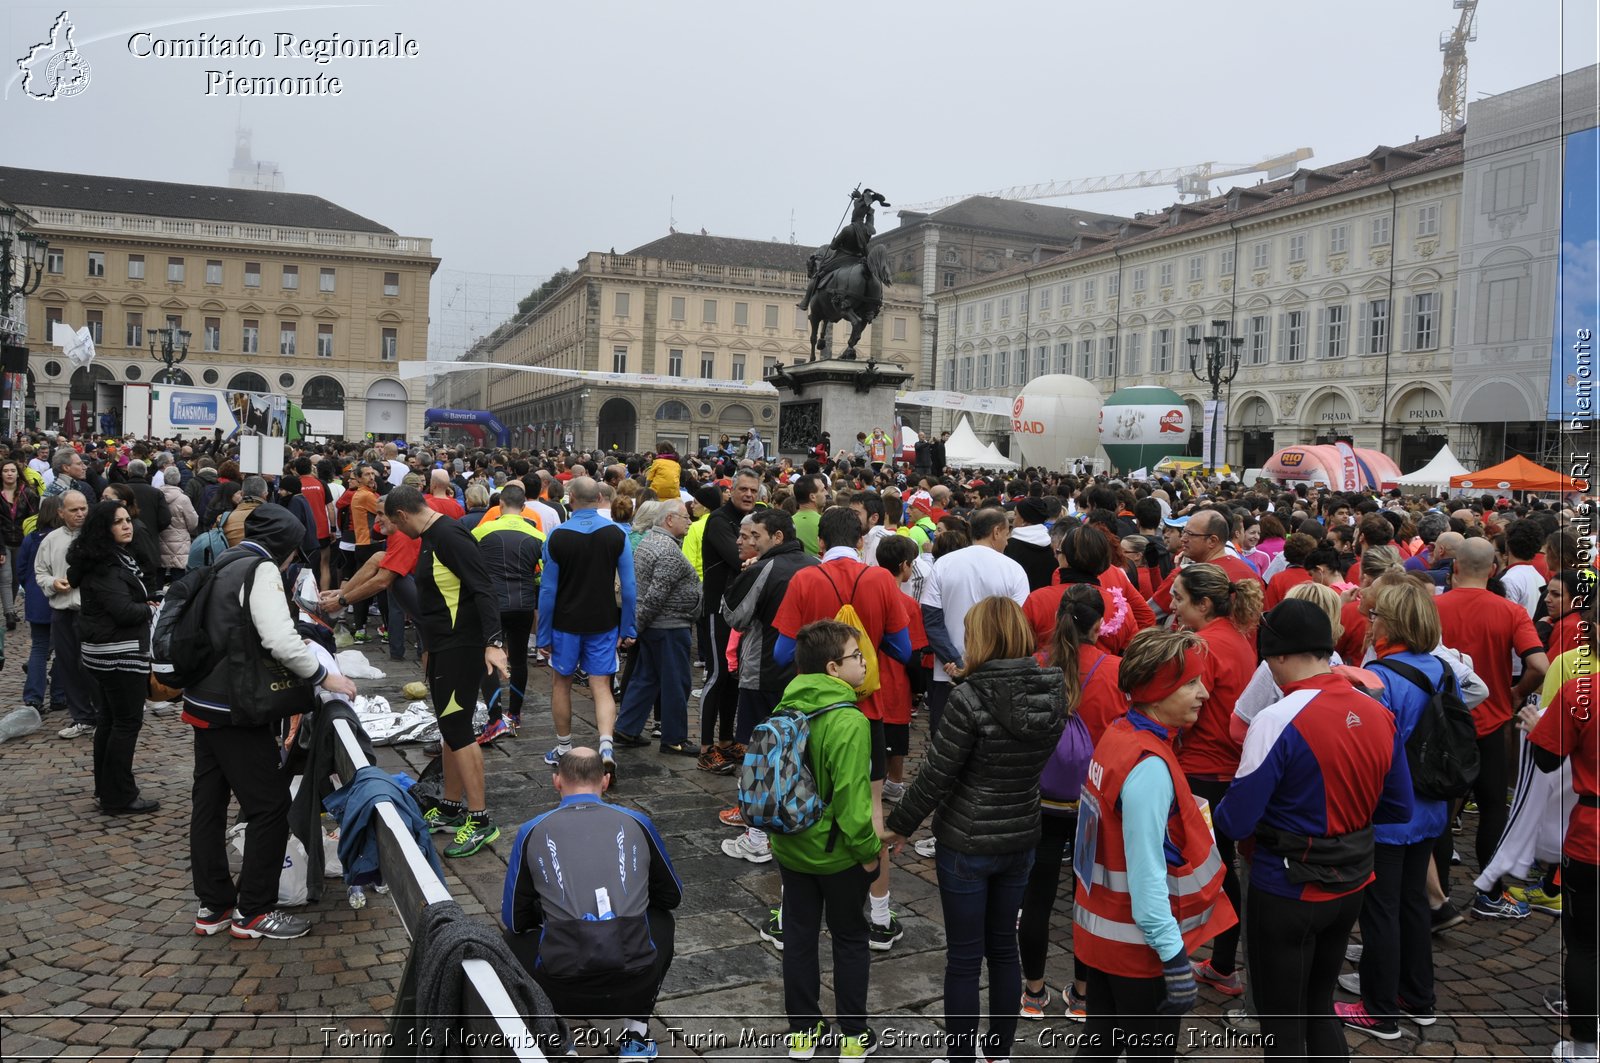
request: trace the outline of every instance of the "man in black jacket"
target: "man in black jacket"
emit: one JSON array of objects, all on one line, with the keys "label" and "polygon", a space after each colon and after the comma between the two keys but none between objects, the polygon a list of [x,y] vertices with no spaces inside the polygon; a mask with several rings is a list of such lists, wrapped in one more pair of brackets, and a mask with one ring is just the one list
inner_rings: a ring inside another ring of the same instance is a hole
[{"label": "man in black jacket", "polygon": [[1030,591],[1050,586],[1057,568],[1054,550],[1051,545],[1049,531],[1045,526],[1048,519],[1048,508],[1040,498],[1026,497],[1015,503],[1012,531],[1003,553],[1021,565],[1028,577]]},{"label": "man in black jacket", "polygon": [[732,727],[738,699],[738,677],[727,670],[726,653],[731,631],[720,611],[725,591],[740,569],[738,534],[743,517],[754,509],[762,481],[752,469],[742,469],[736,476],[727,502],[708,516],[702,540],[703,576],[703,596],[713,652],[701,699],[701,753],[696,767],[717,774],[733,774],[742,759],[742,752],[736,753]]},{"label": "man in black jacket", "polygon": [[149,482],[146,464],[141,460],[134,459],[127,466],[128,483],[133,492],[134,502],[140,515],[135,519],[155,538],[170,525],[171,518],[170,508],[161,490]]}]

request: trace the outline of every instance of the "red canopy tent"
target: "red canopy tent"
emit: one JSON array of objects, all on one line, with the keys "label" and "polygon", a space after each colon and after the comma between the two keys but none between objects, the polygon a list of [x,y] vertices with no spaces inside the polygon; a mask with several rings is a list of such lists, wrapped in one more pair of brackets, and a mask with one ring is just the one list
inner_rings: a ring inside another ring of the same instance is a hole
[{"label": "red canopy tent", "polygon": [[1519,455],[1499,464],[1480,470],[1451,477],[1450,486],[1454,488],[1467,488],[1549,492],[1587,491],[1588,481],[1570,477],[1542,467]]}]

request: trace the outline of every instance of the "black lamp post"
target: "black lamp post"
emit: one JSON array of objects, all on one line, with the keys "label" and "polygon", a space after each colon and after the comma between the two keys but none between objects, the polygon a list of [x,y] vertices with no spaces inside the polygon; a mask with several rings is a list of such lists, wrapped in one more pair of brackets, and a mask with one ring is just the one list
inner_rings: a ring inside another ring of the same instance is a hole
[{"label": "black lamp post", "polygon": [[[1242,337],[1229,337],[1230,322],[1226,320],[1212,320],[1212,335],[1188,338],[1190,372],[1197,380],[1210,385],[1213,415],[1207,428],[1211,444],[1209,448],[1212,460],[1205,470],[1208,474],[1214,471],[1217,454],[1216,419],[1215,412],[1219,407],[1222,388],[1234,381],[1240,366],[1240,353],[1245,341]],[[1203,341],[1205,349],[1204,372],[1200,365],[1200,352]]]},{"label": "black lamp post", "polygon": [[174,326],[150,330],[149,345],[152,359],[165,365],[163,371],[158,375],[163,383],[175,383],[173,369],[187,359],[191,332]]},{"label": "black lamp post", "polygon": [[[14,300],[37,292],[44,276],[48,241],[20,227],[19,211],[9,206],[0,206],[0,343],[25,343],[27,330],[25,320],[12,317]],[[14,436],[18,430],[26,389],[26,373],[10,373],[12,403],[6,432]]]}]

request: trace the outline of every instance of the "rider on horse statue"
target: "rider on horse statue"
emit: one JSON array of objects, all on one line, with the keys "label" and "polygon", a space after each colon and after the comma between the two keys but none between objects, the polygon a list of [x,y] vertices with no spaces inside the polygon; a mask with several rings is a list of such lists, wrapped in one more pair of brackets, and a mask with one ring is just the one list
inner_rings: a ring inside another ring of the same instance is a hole
[{"label": "rider on horse statue", "polygon": [[[876,233],[874,203],[886,208],[891,205],[884,196],[869,188],[851,191],[852,207],[850,223],[837,234],[826,253],[808,257],[808,287],[802,300],[796,306],[801,309],[808,309],[820,283],[826,275],[846,266],[865,262],[870,241]],[[883,294],[881,285],[868,273],[868,299],[877,304],[881,304]]]}]

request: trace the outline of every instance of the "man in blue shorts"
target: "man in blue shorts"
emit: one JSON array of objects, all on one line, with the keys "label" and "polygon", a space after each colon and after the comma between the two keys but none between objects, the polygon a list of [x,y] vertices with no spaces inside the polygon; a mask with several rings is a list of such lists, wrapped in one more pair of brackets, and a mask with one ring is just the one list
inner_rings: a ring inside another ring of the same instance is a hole
[{"label": "man in blue shorts", "polygon": [[[599,484],[588,476],[571,479],[565,491],[572,516],[549,534],[543,549],[543,576],[539,594],[537,646],[549,652],[554,675],[551,702],[557,745],[544,757],[554,767],[571,748],[571,692],[574,672],[580,668],[587,673],[591,698],[594,702],[599,750],[607,773],[616,776],[613,735],[617,709],[610,682],[617,669],[617,648],[633,644],[635,633],[635,587],[632,557],[625,530],[602,513]],[[622,592],[619,605],[616,587]]]}]

